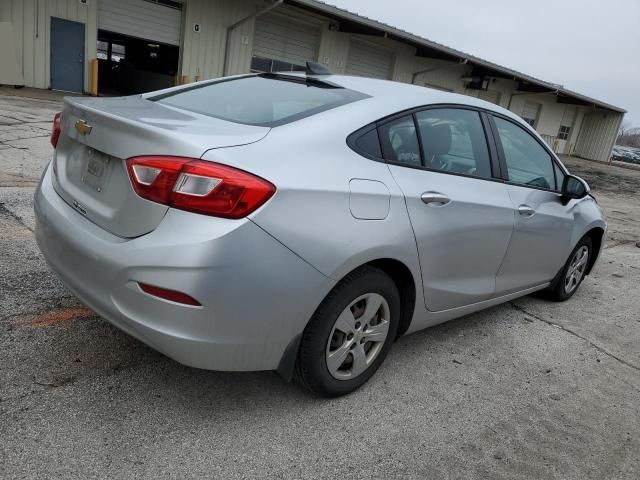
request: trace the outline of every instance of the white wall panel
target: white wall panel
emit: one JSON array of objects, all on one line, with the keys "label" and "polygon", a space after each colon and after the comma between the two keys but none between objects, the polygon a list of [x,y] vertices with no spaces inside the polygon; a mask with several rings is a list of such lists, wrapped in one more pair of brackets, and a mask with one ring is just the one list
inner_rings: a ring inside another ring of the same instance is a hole
[{"label": "white wall panel", "polygon": [[[91,0],[86,4],[82,4],[77,0],[0,0],[0,21],[7,21],[12,22],[16,36],[16,45],[19,64],[25,78],[25,85],[38,88],[50,88],[50,34],[51,16],[83,23],[85,27],[85,58],[88,60],[96,57],[96,41],[97,37],[96,18],[96,0]],[[89,90],[90,74],[90,69],[88,61],[85,66],[84,85],[85,90]]]}]

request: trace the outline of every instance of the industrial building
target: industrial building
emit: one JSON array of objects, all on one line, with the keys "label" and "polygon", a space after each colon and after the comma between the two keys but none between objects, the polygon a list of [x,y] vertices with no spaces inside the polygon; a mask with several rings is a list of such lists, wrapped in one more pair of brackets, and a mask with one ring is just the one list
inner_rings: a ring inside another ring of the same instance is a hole
[{"label": "industrial building", "polygon": [[400,81],[475,96],[500,105],[520,115],[537,130],[554,151],[600,161],[608,160],[625,110],[395,28],[316,0],[0,0],[0,32],[12,32],[16,42],[2,42],[0,58],[5,59],[15,54],[24,85],[31,87],[106,95],[126,94],[155,90],[176,84],[250,72],[294,70],[311,60],[326,64],[333,72]]}]

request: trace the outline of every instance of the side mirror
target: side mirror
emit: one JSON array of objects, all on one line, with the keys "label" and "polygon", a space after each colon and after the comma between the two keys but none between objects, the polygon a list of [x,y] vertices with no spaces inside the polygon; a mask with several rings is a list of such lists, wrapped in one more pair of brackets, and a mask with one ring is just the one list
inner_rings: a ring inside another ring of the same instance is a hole
[{"label": "side mirror", "polygon": [[574,199],[581,199],[588,195],[590,189],[586,181],[579,177],[572,175],[567,175],[564,180],[562,190],[563,203],[567,204],[569,200]]}]

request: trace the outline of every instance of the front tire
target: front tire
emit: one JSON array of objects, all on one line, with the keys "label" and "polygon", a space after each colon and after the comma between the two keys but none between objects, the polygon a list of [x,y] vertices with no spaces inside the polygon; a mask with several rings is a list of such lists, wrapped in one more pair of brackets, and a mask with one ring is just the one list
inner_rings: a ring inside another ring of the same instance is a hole
[{"label": "front tire", "polygon": [[379,269],[367,266],[354,271],[337,284],[317,309],[303,333],[297,361],[295,375],[298,382],[315,394],[326,397],[334,397],[347,394],[357,389],[369,380],[383,362],[397,334],[401,305],[399,293],[392,279]]},{"label": "front tire", "polygon": [[547,297],[551,300],[560,302],[565,301],[572,297],[578,289],[586,274],[593,251],[592,240],[588,237],[583,237],[571,253],[553,286],[547,292]]}]

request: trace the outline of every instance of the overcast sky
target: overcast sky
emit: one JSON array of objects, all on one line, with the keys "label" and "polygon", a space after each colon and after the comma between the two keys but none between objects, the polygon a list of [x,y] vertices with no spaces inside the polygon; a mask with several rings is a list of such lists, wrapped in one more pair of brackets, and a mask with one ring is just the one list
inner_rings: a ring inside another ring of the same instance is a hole
[{"label": "overcast sky", "polygon": [[392,25],[437,42],[551,82],[561,84],[567,88],[628,110],[625,118],[640,127],[640,0],[447,0],[325,0],[326,2]]}]

